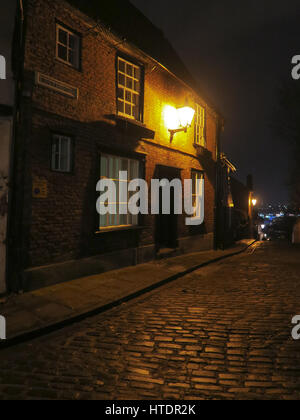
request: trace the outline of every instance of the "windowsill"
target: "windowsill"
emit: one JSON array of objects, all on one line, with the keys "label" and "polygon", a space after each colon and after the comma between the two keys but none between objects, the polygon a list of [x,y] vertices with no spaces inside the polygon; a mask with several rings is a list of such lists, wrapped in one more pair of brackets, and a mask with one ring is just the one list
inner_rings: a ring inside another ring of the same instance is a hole
[{"label": "windowsill", "polygon": [[116,114],[115,117],[115,119],[120,121],[125,122],[136,125],[140,127],[146,128],[146,125],[142,122],[132,118],[121,115]]},{"label": "windowsill", "polygon": [[194,147],[198,150],[201,151],[205,151],[209,150],[207,148],[207,146],[203,146],[199,144],[194,143]]},{"label": "windowsill", "polygon": [[113,232],[133,231],[137,231],[145,229],[145,226],[123,226],[119,227],[115,227],[103,228],[100,230],[95,232],[96,235],[100,235]]},{"label": "windowsill", "polygon": [[125,117],[121,115],[115,114],[117,115],[113,115],[113,118],[121,129],[125,130],[129,133],[131,133],[140,137],[141,138],[147,138],[154,139],[155,135],[155,131],[151,130],[152,129],[147,128],[146,124],[137,120]]},{"label": "windowsill", "polygon": [[82,65],[77,66],[73,65],[70,63],[59,58],[60,57],[55,57],[56,62],[61,64],[69,68],[70,69],[77,71],[75,72],[83,73],[81,66]]}]

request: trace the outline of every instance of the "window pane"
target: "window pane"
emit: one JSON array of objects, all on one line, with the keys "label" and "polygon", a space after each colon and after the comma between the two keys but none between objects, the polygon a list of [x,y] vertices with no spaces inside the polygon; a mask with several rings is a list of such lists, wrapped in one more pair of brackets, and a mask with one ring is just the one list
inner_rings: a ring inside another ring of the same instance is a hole
[{"label": "window pane", "polygon": [[58,57],[63,60],[66,61],[67,61],[68,56],[67,55],[67,47],[60,45],[58,45]]},{"label": "window pane", "polygon": [[112,179],[113,179],[113,176],[114,172],[113,174],[114,168],[113,170],[114,166],[114,158],[110,157],[109,158],[108,160],[109,164],[109,178]]},{"label": "window pane", "polygon": [[77,37],[74,36],[70,34],[69,37],[69,48],[74,49],[75,49],[77,45],[76,46],[77,42]]},{"label": "window pane", "polygon": [[69,55],[68,59],[69,63],[73,65],[74,67],[76,64],[76,56],[73,50],[69,50]]},{"label": "window pane", "polygon": [[137,106],[133,106],[133,115],[136,120],[139,120],[140,118],[139,111],[139,107]]},{"label": "window pane", "polygon": [[52,155],[52,165],[51,163],[52,170],[67,172],[71,171],[71,139],[67,137],[60,136],[56,136],[53,138]]},{"label": "window pane", "polygon": [[136,82],[135,80],[134,85],[134,89],[136,92],[140,92],[140,82]]},{"label": "window pane", "polygon": [[121,215],[119,216],[119,220],[120,226],[128,225],[127,224],[127,216],[125,215]]},{"label": "window pane", "polygon": [[55,139],[53,142],[52,149],[52,170],[58,170],[59,168],[59,139]]},{"label": "window pane", "polygon": [[130,116],[132,115],[131,110],[131,105],[130,105],[126,103],[125,106],[125,113]]},{"label": "window pane", "polygon": [[59,29],[59,42],[65,45],[67,45],[67,32],[63,31],[65,30]]},{"label": "window pane", "polygon": [[107,157],[102,156],[101,159],[101,178],[103,177],[107,178],[108,176],[108,166]]},{"label": "window pane", "polygon": [[69,63],[73,65],[74,67],[78,67],[79,65],[79,53],[78,49],[74,50],[69,50]]},{"label": "window pane", "polygon": [[129,168],[128,165],[128,159],[122,159],[121,167],[122,171],[127,171],[127,173]]},{"label": "window pane", "polygon": [[137,161],[133,161],[132,159],[130,166],[130,180],[136,179],[139,178],[138,170],[139,168],[139,162]]},{"label": "window pane", "polygon": [[133,79],[132,79],[128,77],[126,77],[126,87],[130,89],[133,89]]},{"label": "window pane", "polygon": [[126,74],[130,76],[133,76],[133,69],[132,65],[128,64],[126,66]]},{"label": "window pane", "polygon": [[118,100],[118,112],[124,114],[124,103],[122,101]]},{"label": "window pane", "polygon": [[61,141],[61,168],[59,168],[63,171],[69,171],[70,169],[70,140],[65,138],[62,138]]},{"label": "window pane", "polygon": [[107,225],[107,217],[105,214],[104,216],[100,215],[100,227],[107,227],[108,223]]},{"label": "window pane", "polygon": [[120,59],[119,60],[119,70],[124,73],[125,73],[125,62]]},{"label": "window pane", "polygon": [[123,74],[119,74],[119,83],[121,86],[125,86],[125,76]]},{"label": "window pane", "polygon": [[126,91],[125,97],[126,101],[131,103],[132,101],[132,96],[130,91]]},{"label": "window pane", "polygon": [[133,102],[135,105],[139,105],[139,95],[135,94],[133,94]]},{"label": "window pane", "polygon": [[141,76],[141,72],[140,68],[135,68],[134,71],[134,77],[139,80],[140,80]]},{"label": "window pane", "polygon": [[[117,215],[109,215],[100,217],[100,228],[107,227],[114,227],[121,226],[134,225],[138,224],[138,219],[136,216],[124,215],[119,214],[121,205],[122,205],[119,201],[119,181],[121,181],[119,172],[121,171],[126,172],[126,176],[123,178],[125,186],[127,187],[127,183],[132,179],[138,178],[139,174],[139,162],[135,160],[118,157],[114,156],[109,156],[105,155],[101,157],[101,176],[102,178],[107,171],[109,172],[109,178],[115,178],[116,189],[117,197],[116,195],[117,205]],[[124,198],[122,198],[126,204],[128,196],[128,193],[126,193]],[[129,196],[134,195],[134,191]],[[127,207],[125,203],[125,205],[125,210]]]},{"label": "window pane", "polygon": [[118,98],[123,99],[124,99],[124,89],[122,88],[118,88]]},{"label": "window pane", "polygon": [[116,158],[115,161],[115,179],[119,179],[119,175],[121,164],[121,160],[118,158]]}]

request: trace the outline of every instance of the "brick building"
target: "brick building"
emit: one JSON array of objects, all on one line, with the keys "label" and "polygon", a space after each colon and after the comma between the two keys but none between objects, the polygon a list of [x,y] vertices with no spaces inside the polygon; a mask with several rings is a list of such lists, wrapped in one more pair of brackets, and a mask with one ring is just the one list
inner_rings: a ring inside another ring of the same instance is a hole
[{"label": "brick building", "polygon": [[14,28],[15,0],[12,0],[7,6],[6,15],[0,18],[0,296],[6,292],[7,264],[7,249],[8,245],[7,236],[8,214],[9,204],[11,194],[9,189],[12,166],[11,152],[12,148],[13,118],[14,92],[14,83],[11,66],[12,41]]},{"label": "brick building", "polygon": [[[27,290],[114,268],[153,260],[157,255],[172,252],[190,252],[212,248],[214,243],[216,167],[221,119],[216,110],[201,96],[183,64],[161,32],[127,1],[27,0],[24,4],[23,47],[19,54],[22,64],[18,106],[19,116],[16,137],[16,174],[13,214],[10,288]],[[205,222],[199,226],[185,226],[185,215],[114,216],[100,217],[96,211],[96,184],[101,177],[116,179],[119,169],[127,170],[132,177],[139,175],[149,183],[154,178],[205,179]],[[186,132],[177,132],[172,141],[165,120],[167,107],[179,108],[186,105],[192,107],[196,112],[192,127]]]}]

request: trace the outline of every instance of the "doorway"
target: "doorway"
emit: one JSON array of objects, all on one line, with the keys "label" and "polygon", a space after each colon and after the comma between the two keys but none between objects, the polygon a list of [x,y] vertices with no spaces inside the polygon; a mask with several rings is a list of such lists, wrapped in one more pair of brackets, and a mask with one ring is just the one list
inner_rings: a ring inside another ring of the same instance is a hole
[{"label": "doorway", "polygon": [[[156,217],[156,232],[155,236],[156,248],[157,252],[164,249],[176,249],[178,246],[178,215],[175,214],[175,210],[174,201],[176,199],[173,188],[171,188],[170,199],[170,214],[163,214],[162,209],[162,202],[163,190],[164,189],[160,188],[159,195],[159,213]],[[157,166],[154,178],[159,180],[166,179],[170,182],[175,179],[181,179],[181,173],[180,169],[166,166]]]}]

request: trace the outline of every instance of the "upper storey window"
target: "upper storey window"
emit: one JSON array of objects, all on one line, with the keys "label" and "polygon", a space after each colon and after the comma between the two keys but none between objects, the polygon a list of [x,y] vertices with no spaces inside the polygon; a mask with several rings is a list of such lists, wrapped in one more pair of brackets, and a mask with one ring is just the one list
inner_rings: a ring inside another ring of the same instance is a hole
[{"label": "upper storey window", "polygon": [[117,100],[117,105],[118,115],[124,116],[128,118],[134,119],[138,121],[142,121],[142,74],[141,67],[134,64],[122,58],[118,57],[118,61]]},{"label": "upper storey window", "polygon": [[201,106],[197,104],[196,104],[195,125],[195,144],[204,147],[206,147],[206,113],[205,109]]},{"label": "upper storey window", "polygon": [[59,24],[57,24],[56,33],[56,58],[61,61],[79,70],[80,62],[80,37],[66,28]]}]

